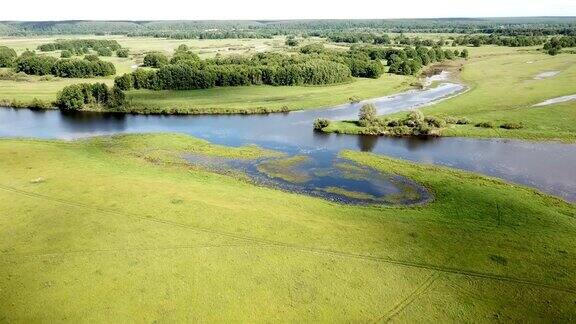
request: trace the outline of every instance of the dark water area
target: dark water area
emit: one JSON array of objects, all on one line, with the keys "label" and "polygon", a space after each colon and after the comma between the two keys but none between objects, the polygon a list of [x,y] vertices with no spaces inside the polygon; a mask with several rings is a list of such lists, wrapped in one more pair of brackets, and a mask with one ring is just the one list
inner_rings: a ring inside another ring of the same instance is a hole
[{"label": "dark water area", "polygon": [[[127,133],[171,132],[188,134],[218,144],[233,146],[252,144],[294,155],[305,155],[318,162],[330,165],[339,162],[338,153],[342,150],[355,150],[375,153],[411,161],[452,167],[501,178],[511,182],[526,185],[571,201],[576,201],[576,144],[538,143],[513,140],[461,138],[399,138],[326,134],[314,132],[312,128],[313,120],[319,117],[333,119],[356,119],[361,102],[323,109],[264,115],[192,116],[156,116],[87,113],[63,113],[59,111],[38,111],[0,108],[0,137],[20,137],[70,139],[90,136]],[[380,114],[407,110],[436,102],[450,96],[456,95],[465,89],[461,84],[443,83],[435,88],[409,91],[395,95],[371,100],[377,107]]]},{"label": "dark water area", "polygon": [[[321,198],[339,203],[361,205],[408,205],[423,204],[433,198],[426,188],[411,180],[397,175],[383,173],[375,169],[344,159],[334,159],[322,157],[315,153],[298,163],[283,166],[281,171],[285,176],[272,175],[260,167],[265,164],[283,160],[283,158],[268,158],[253,160],[224,158],[197,154],[184,154],[183,158],[193,165],[202,167],[209,170],[221,173],[236,171],[248,176],[251,181],[259,185]],[[300,177],[293,179],[289,176],[293,173],[300,175]]]}]

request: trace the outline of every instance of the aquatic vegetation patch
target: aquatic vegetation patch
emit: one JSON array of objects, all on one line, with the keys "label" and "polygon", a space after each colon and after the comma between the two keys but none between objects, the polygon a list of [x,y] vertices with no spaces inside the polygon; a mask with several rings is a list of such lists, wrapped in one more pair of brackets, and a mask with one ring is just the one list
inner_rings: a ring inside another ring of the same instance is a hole
[{"label": "aquatic vegetation patch", "polygon": [[402,176],[384,173],[363,165],[331,155],[312,154],[308,156],[299,155],[287,157],[268,157],[249,159],[242,159],[194,153],[186,153],[181,156],[192,166],[246,180],[257,185],[320,198],[344,204],[367,205],[409,205],[425,203],[431,199],[430,193],[422,186]]}]

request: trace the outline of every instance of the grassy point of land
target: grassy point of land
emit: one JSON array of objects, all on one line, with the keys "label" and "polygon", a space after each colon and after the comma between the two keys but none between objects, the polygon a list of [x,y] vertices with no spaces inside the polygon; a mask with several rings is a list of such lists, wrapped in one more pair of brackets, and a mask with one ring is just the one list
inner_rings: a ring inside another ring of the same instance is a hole
[{"label": "grassy point of land", "polygon": [[0,186],[0,313],[3,320],[28,322],[49,319],[60,321],[192,321],[196,320],[221,321],[401,321],[476,322],[496,318],[517,323],[545,318],[560,322],[576,321],[576,264],[572,261],[576,251],[576,210],[573,205],[526,188],[487,177],[440,167],[416,164],[358,152],[343,152],[343,157],[388,172],[406,176],[425,185],[434,193],[435,201],[416,207],[364,207],[340,205],[320,199],[257,186],[222,175],[149,159],[149,153],[169,161],[195,147],[207,154],[258,157],[265,154],[254,147],[230,150],[182,135],[159,134],[104,137],[69,142],[9,139],[0,140],[0,165]]},{"label": "grassy point of land", "polygon": [[[470,90],[463,94],[422,109],[424,115],[444,117],[448,116],[465,117],[471,120],[470,125],[451,125],[443,131],[442,136],[496,137],[535,140],[558,140],[568,142],[576,142],[576,101],[540,107],[531,107],[535,104],[552,98],[576,94],[576,54],[562,54],[555,56],[550,56],[538,51],[534,48],[506,48],[488,46],[470,50],[472,55],[470,59],[455,77],[470,87]],[[333,122],[325,131],[357,134],[363,129],[354,122]],[[512,123],[524,125],[521,129],[508,130],[497,127],[505,123]],[[557,75],[548,78],[536,79],[538,74],[557,70]],[[481,122],[493,122],[497,128],[482,128],[473,126]],[[398,117],[406,113],[399,113],[387,117]]]}]

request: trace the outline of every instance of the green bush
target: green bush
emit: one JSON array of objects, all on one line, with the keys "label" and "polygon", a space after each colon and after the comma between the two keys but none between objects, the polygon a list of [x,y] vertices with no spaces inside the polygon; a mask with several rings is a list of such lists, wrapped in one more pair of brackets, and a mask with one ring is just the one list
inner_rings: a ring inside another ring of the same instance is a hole
[{"label": "green bush", "polygon": [[468,118],[464,117],[460,118],[456,121],[456,124],[460,125],[464,125],[472,123],[471,122]]},{"label": "green bush", "polygon": [[149,53],[145,55],[143,63],[143,66],[150,67],[159,68],[167,64],[168,64],[168,59],[165,54],[159,53]]},{"label": "green bush", "polygon": [[0,46],[0,67],[12,67],[14,64],[14,62],[17,57],[16,51],[12,49],[5,46]]},{"label": "green bush", "polygon": [[83,108],[85,101],[85,95],[82,86],[78,84],[75,84],[64,87],[58,94],[57,100],[56,102],[58,107],[64,110],[79,110]]},{"label": "green bush", "polygon": [[67,50],[63,50],[62,52],[61,50],[60,57],[63,58],[70,58],[74,55],[73,54],[71,51]]},{"label": "green bush", "polygon": [[359,122],[361,126],[365,127],[371,124],[376,120],[377,114],[377,110],[374,104],[369,103],[362,106],[359,111]]},{"label": "green bush", "polygon": [[114,81],[114,85],[120,89],[120,90],[127,91],[132,89],[134,85],[134,79],[132,75],[128,73],[121,76],[116,77]]},{"label": "green bush", "polygon": [[127,48],[120,48],[122,49],[118,49],[116,52],[117,57],[123,58],[127,58],[129,55],[129,49]]},{"label": "green bush", "polygon": [[475,127],[488,128],[494,128],[496,127],[494,123],[490,121],[486,122],[480,122],[475,125]]},{"label": "green bush", "polygon": [[330,121],[326,119],[322,118],[319,118],[314,121],[314,129],[317,130],[321,130],[329,126],[330,125]]},{"label": "green bush", "polygon": [[506,123],[505,123],[501,125],[500,124],[500,128],[512,130],[513,129],[521,129],[525,126],[521,123],[510,122]]},{"label": "green bush", "polygon": [[437,117],[429,116],[430,117],[425,117],[424,121],[429,125],[436,128],[442,128],[446,126],[446,121]]}]

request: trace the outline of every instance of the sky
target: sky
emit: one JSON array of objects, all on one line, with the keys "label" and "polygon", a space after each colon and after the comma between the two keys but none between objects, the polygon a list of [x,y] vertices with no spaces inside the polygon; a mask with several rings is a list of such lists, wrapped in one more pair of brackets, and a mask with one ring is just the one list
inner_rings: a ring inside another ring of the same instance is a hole
[{"label": "sky", "polygon": [[405,18],[470,17],[550,16],[576,16],[576,0],[420,0],[354,0],[350,1],[334,0],[330,1],[298,0],[269,1],[261,0],[165,0],[158,1],[146,0],[95,0],[89,1],[75,0],[3,0],[0,6],[0,21],[11,20],[43,21],[48,20],[226,20],[231,19],[254,20],[291,19],[340,19]]}]

